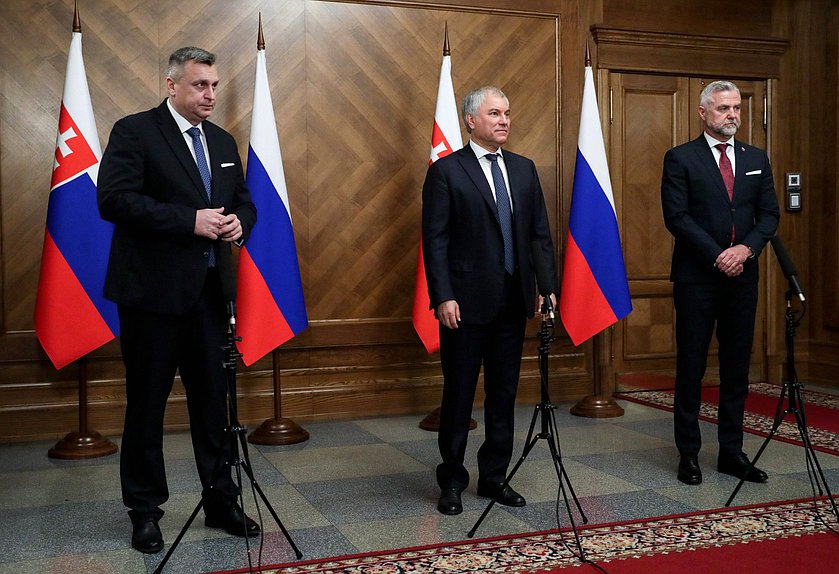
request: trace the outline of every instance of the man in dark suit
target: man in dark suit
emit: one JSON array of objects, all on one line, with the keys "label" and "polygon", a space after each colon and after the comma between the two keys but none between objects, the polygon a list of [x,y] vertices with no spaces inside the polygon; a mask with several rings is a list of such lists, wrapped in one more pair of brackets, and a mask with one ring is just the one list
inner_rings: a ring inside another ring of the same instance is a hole
[{"label": "man in dark suit", "polygon": [[674,415],[675,442],[680,454],[677,478],[687,484],[701,484],[702,475],[698,460],[701,442],[698,418],[701,399],[701,384],[706,368],[709,345],[715,327],[719,348],[720,394],[718,416],[718,471],[754,482],[766,482],[766,473],[752,466],[742,450],[744,406],[749,384],[749,367],[758,295],[758,256],[777,228],[779,211],[767,153],[733,138],[740,125],[741,95],[735,84],[725,81],[712,82],[702,91],[698,111],[705,125],[703,134],[695,140],[669,150],[664,159],[661,193],[665,225],[675,238],[671,270],[676,320],[677,364]]},{"label": "man in dark suit", "polygon": [[243,244],[256,220],[256,211],[247,188],[237,147],[231,135],[207,120],[213,111],[218,80],[214,55],[198,48],[182,48],[171,54],[166,78],[168,97],[159,107],[123,118],[115,124],[101,162],[98,183],[98,198],[101,217],[115,224],[104,295],[117,302],[121,325],[121,348],[126,371],[126,414],[121,450],[121,479],[123,498],[133,524],[132,547],[148,554],[162,550],[163,543],[158,521],[163,514],[160,506],[169,498],[162,451],[164,412],[177,370],[186,391],[194,453],[203,490],[205,524],[241,536],[259,534],[259,526],[244,514],[236,499],[239,491],[231,477],[229,465],[230,437],[225,431],[227,379],[223,363],[228,318],[226,303],[235,297],[230,243]]},{"label": "man in dark suit", "polygon": [[481,365],[484,369],[486,438],[478,453],[478,494],[509,506],[525,506],[524,498],[508,486],[502,487],[512,454],[514,407],[521,362],[526,319],[533,316],[536,289],[531,251],[541,258],[551,285],[539,287],[555,301],[555,269],[553,249],[544,200],[535,166],[531,160],[500,148],[506,143],[510,124],[509,101],[496,87],[484,87],[471,92],[463,102],[462,118],[471,137],[468,145],[430,165],[424,184],[422,230],[424,260],[431,305],[440,324],[441,362],[444,380],[438,442],[443,462],[437,467],[437,479],[441,492],[437,510],[448,515],[462,512],[461,494],[470,482],[464,459],[473,402]]}]

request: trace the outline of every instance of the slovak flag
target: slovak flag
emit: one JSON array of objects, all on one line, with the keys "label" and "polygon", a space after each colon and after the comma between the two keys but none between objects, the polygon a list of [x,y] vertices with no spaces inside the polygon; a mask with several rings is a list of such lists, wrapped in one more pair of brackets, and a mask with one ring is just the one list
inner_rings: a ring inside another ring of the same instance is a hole
[{"label": "slovak flag", "polygon": [[114,225],[101,219],[98,209],[96,188],[101,151],[83,61],[81,32],[73,32],[59,117],[55,154],[34,320],[36,336],[55,367],[59,369],[110,341],[120,332],[116,304],[104,298],[103,290]]},{"label": "slovak flag", "polygon": [[560,314],[564,326],[575,345],[579,345],[629,314],[632,308],[621,246],[616,213],[596,99],[592,68],[588,65],[585,69],[585,81],[575,170],[560,298]]},{"label": "slovak flag", "polygon": [[[451,76],[451,59],[448,53],[448,45],[446,41],[439,79],[438,92],[432,138],[429,166],[439,159],[463,147],[454,91]],[[438,323],[431,309],[423,258],[422,241],[420,240],[415,281],[415,289],[412,316],[413,326],[429,354],[439,350],[440,344]]]},{"label": "slovak flag", "polygon": [[291,218],[291,213],[267,72],[265,49],[258,49],[246,180],[259,216],[245,247],[240,252],[237,281],[238,334],[241,338],[238,347],[247,366],[252,364],[305,329],[308,323]]}]

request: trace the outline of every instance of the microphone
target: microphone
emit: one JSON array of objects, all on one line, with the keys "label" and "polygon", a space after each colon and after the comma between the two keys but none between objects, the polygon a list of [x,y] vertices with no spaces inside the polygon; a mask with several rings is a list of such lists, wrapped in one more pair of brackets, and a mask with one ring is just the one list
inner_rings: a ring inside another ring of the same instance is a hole
[{"label": "microphone", "polygon": [[806,300],[803,289],[797,277],[798,272],[789,254],[785,248],[779,236],[772,236],[771,243],[774,251],[783,273],[790,285],[791,291],[797,295],[802,303]]},{"label": "microphone", "polygon": [[555,315],[549,289],[553,283],[550,279],[549,274],[544,261],[540,243],[535,241],[531,243],[531,256],[536,276],[539,293],[543,296],[544,300],[542,313],[547,315],[553,320]]},{"label": "microphone", "polygon": [[217,252],[218,256],[217,267],[221,287],[222,297],[225,303],[228,314],[231,331],[235,333],[236,315],[236,308],[235,304],[236,296],[236,282],[232,270],[232,265],[229,250],[223,246]]},{"label": "microphone", "polygon": [[235,331],[236,317],[236,306],[235,301],[231,300],[226,303],[229,319],[229,323]]}]

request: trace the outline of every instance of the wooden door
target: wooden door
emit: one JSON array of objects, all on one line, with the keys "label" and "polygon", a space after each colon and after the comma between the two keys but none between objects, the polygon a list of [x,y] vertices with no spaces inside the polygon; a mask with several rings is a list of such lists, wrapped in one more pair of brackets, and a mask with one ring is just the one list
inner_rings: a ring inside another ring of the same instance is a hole
[{"label": "wooden door", "polygon": [[[635,385],[646,380],[654,381],[657,375],[672,376],[675,372],[675,337],[672,287],[669,278],[673,239],[664,226],[660,198],[660,183],[664,155],[667,149],[699,136],[703,128],[697,112],[699,93],[710,80],[685,77],[611,73],[605,79],[611,92],[611,119],[607,132],[610,168],[633,307],[633,312],[615,327],[613,341],[613,363],[619,389],[625,381]],[[765,147],[766,133],[763,126],[764,86],[763,82],[738,82],[743,100],[742,125],[736,137],[760,147]],[[764,376],[764,288],[762,284],[756,328],[752,378]],[[718,377],[715,344],[710,353],[707,379],[714,380]]]}]

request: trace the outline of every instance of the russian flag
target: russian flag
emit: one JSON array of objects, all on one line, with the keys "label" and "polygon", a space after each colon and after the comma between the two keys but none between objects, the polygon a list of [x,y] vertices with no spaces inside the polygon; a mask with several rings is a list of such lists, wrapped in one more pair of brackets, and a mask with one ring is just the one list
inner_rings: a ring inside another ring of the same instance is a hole
[{"label": "russian flag", "polygon": [[96,188],[101,151],[83,61],[81,32],[73,32],[69,53],[64,88],[59,117],[55,153],[34,319],[36,336],[57,370],[113,339],[120,332],[116,304],[104,298],[103,290],[114,225],[100,219],[97,203]]},{"label": "russian flag", "polygon": [[238,346],[246,365],[252,364],[305,329],[308,323],[281,154],[268,79],[265,50],[257,50],[257,63],[246,179],[259,216],[245,247],[240,252],[237,282],[238,335],[242,338]]},{"label": "russian flag", "polygon": [[[438,92],[432,136],[429,166],[441,158],[463,147],[456,101],[451,76],[451,60],[448,47],[448,37],[446,32],[443,56],[438,87]],[[428,353],[432,353],[438,350],[440,346],[438,321],[430,307],[430,300],[425,272],[422,245],[420,240],[415,281],[415,289],[412,313],[412,322],[416,331]]]},{"label": "russian flag", "polygon": [[618,225],[596,99],[592,69],[588,65],[585,69],[585,79],[579,136],[560,298],[560,311],[562,322],[575,345],[579,345],[593,336],[629,314],[632,308],[620,240]]}]

